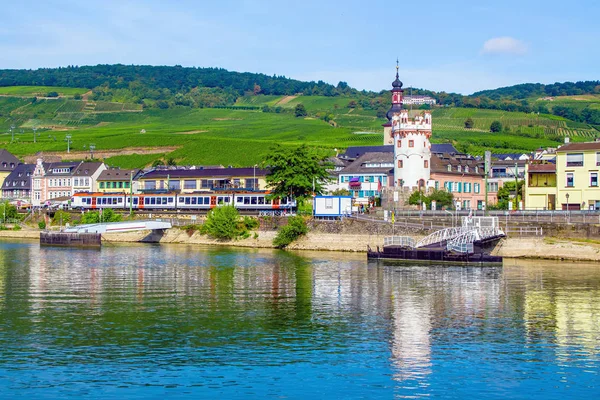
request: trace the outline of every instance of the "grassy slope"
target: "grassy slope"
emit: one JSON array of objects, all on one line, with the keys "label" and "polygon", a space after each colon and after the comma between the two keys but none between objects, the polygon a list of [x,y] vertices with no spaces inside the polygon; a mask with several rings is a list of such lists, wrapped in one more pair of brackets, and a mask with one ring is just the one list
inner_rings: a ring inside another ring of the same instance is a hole
[{"label": "grassy slope", "polygon": [[47,93],[52,92],[56,92],[62,96],[72,96],[78,94],[83,94],[89,91],[89,89],[81,88],[55,87],[49,86],[12,86],[8,87],[0,87],[0,95],[25,96],[46,96]]},{"label": "grassy slope", "polygon": [[[302,143],[330,150],[355,145],[378,145],[382,143],[382,119],[376,118],[374,110],[348,109],[351,98],[314,96],[299,96],[280,106],[288,112],[278,113],[223,109],[195,109],[179,108],[164,110],[153,109],[140,112],[121,112],[125,110],[139,110],[139,106],[117,103],[97,102],[92,106],[86,102],[63,99],[38,100],[34,105],[19,97],[0,97],[0,132],[6,132],[12,124],[25,133],[17,135],[16,143],[10,143],[10,134],[0,134],[0,146],[20,156],[41,151],[62,151],[66,150],[65,135],[72,134],[72,149],[76,151],[86,150],[90,143],[95,144],[97,151],[130,147],[180,146],[179,149],[167,154],[146,154],[110,157],[107,162],[124,167],[140,167],[162,157],[174,157],[179,163],[245,166],[261,162],[272,144],[297,145]],[[433,110],[434,122],[433,143],[452,142],[461,150],[477,155],[488,149],[499,152],[516,152],[532,150],[540,146],[557,146],[562,140],[561,136],[568,135],[575,141],[588,140],[598,132],[585,126],[574,129],[571,122],[558,117],[498,111],[458,108],[442,108]],[[274,106],[280,104],[283,96],[251,96],[238,99],[237,105]],[[304,104],[311,116],[320,113],[333,114],[336,128],[317,118],[295,118],[291,110],[299,103]],[[500,120],[511,131],[493,134],[489,132],[489,126],[493,120]],[[31,129],[35,126],[55,129],[41,132],[35,145]],[[464,129],[464,120],[472,117],[476,126],[470,130]]]}]

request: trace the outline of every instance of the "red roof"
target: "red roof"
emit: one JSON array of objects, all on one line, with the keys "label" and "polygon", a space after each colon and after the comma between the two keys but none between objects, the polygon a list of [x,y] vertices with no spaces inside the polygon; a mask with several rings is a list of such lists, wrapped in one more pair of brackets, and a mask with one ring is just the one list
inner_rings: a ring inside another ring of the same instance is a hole
[{"label": "red roof", "polygon": [[530,172],[555,172],[556,170],[556,165],[551,163],[546,163],[548,164],[530,164],[528,170]]}]

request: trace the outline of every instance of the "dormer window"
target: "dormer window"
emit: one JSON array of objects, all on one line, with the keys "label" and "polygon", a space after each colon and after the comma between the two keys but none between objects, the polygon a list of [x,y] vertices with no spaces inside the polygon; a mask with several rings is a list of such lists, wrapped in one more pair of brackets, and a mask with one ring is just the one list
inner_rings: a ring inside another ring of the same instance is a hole
[{"label": "dormer window", "polygon": [[457,171],[460,172],[462,172],[462,166],[460,165],[457,166]]},{"label": "dormer window", "polygon": [[479,168],[477,165],[475,168],[475,172],[478,173],[479,173]]},{"label": "dormer window", "polygon": [[14,163],[10,163],[10,167],[13,168],[15,167],[15,164]]},{"label": "dormer window", "polygon": [[465,166],[465,173],[469,173],[469,166]]},{"label": "dormer window", "polygon": [[447,168],[448,172],[451,172],[452,171],[452,167],[451,164],[448,164]]}]

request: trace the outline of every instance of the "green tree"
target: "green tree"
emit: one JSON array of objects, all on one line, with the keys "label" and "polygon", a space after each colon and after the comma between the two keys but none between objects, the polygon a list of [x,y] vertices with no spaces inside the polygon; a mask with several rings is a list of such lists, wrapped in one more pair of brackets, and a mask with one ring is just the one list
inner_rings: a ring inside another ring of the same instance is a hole
[{"label": "green tree", "polygon": [[238,210],[232,206],[221,206],[213,209],[208,213],[206,221],[203,227],[203,232],[214,238],[222,240],[232,240],[238,238],[247,232],[244,222],[240,217]]},{"label": "green tree", "polygon": [[420,190],[415,190],[417,191],[413,191],[409,197],[409,201],[408,201],[410,205],[416,205],[420,206],[424,202],[429,205],[430,201],[428,197]]},{"label": "green tree", "polygon": [[502,124],[499,122],[501,121],[493,121],[490,126],[490,131],[493,132],[501,132],[502,130]]},{"label": "green tree", "polygon": [[297,198],[303,198],[312,194],[314,184],[314,191],[319,194],[323,192],[323,184],[331,180],[327,169],[332,167],[331,163],[326,161],[328,156],[306,146],[292,147],[277,145],[271,148],[264,162],[265,166],[271,170],[266,177],[267,186],[271,189],[274,196],[284,197],[291,195]]},{"label": "green tree", "polygon": [[0,218],[4,223],[6,219],[7,220],[13,219],[17,219],[19,216],[16,206],[12,205],[8,201],[4,201],[4,202],[0,204]]},{"label": "green tree", "polygon": [[357,106],[357,102],[355,100],[351,100],[348,104],[348,108],[356,108]]},{"label": "green tree", "polygon": [[464,123],[465,128],[469,129],[473,128],[474,124],[474,123],[473,119],[469,117],[469,118],[466,119]]},{"label": "green tree", "polygon": [[386,116],[386,112],[385,108],[381,107],[379,107],[376,112],[377,119],[378,118],[385,118]]},{"label": "green tree", "polygon": [[339,188],[341,189],[337,189],[331,192],[331,195],[336,196],[350,196],[351,194],[349,190],[344,188]]},{"label": "green tree", "polygon": [[517,186],[517,191],[515,197],[515,182],[511,181],[504,183],[502,187],[497,191],[498,202],[495,208],[507,210],[509,202],[513,202],[513,209],[518,209],[518,202],[522,199],[523,191],[524,181],[518,181]]},{"label": "green tree", "polygon": [[172,166],[176,166],[177,164],[176,160],[172,157],[171,157],[167,159],[167,164],[165,165]]},{"label": "green tree", "polygon": [[295,112],[295,117],[304,117],[308,115],[305,106],[301,103],[300,103],[296,105],[294,113]]},{"label": "green tree", "polygon": [[428,197],[429,205],[430,207],[431,202],[434,201],[436,202],[436,208],[449,207],[453,205],[453,194],[443,190],[434,189]]}]

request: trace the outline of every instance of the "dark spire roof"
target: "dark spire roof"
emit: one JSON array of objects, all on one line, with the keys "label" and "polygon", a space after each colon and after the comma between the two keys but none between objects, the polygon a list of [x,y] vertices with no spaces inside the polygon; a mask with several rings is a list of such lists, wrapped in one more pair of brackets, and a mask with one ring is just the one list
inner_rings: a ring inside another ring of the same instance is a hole
[{"label": "dark spire roof", "polygon": [[397,58],[396,74],[396,78],[394,82],[392,83],[392,87],[395,88],[391,91],[402,91],[403,82],[399,80],[399,62]]}]

